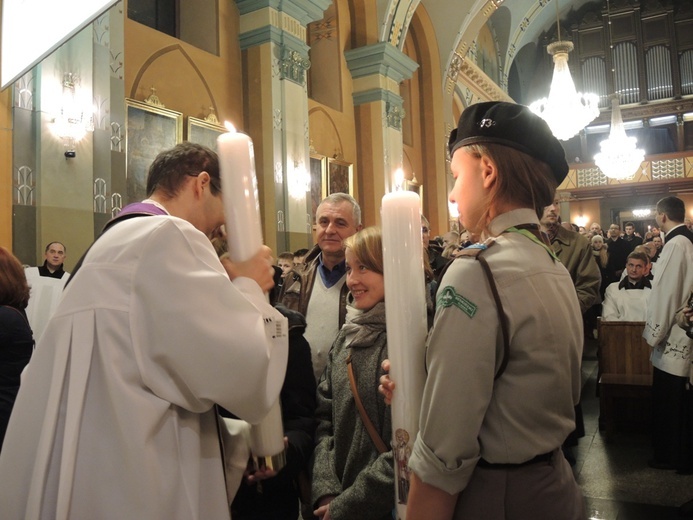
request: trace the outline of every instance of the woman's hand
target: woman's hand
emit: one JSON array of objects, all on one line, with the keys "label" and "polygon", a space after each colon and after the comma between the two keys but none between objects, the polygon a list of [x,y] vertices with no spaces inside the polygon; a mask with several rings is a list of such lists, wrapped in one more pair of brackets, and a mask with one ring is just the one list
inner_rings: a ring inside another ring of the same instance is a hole
[{"label": "woman's hand", "polygon": [[322,498],[318,503],[318,508],[312,513],[316,516],[320,518],[320,520],[331,520],[331,516],[329,510],[329,505],[331,501],[336,497],[331,495]]},{"label": "woman's hand", "polygon": [[395,387],[395,383],[391,380],[389,376],[390,364],[389,359],[385,359],[382,363],[382,367],[386,374],[380,377],[380,384],[378,390],[384,397],[385,402],[387,405],[391,405],[393,395]]}]

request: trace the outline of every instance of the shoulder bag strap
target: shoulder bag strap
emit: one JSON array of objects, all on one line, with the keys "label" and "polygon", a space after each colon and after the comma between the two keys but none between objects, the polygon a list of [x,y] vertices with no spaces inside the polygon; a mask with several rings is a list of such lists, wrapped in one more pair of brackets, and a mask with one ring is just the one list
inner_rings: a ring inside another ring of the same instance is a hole
[{"label": "shoulder bag strap", "polygon": [[349,355],[346,361],[350,385],[353,396],[362,421],[372,441],[380,454],[390,451],[376,430],[372,422],[368,416],[361,400],[357,388],[351,360],[351,355]]},{"label": "shoulder bag strap", "polygon": [[503,357],[500,365],[494,377],[494,381],[498,379],[503,373],[507,367],[510,349],[509,338],[509,328],[507,315],[505,314],[501,300],[490,267],[487,262],[481,255],[487,248],[493,245],[492,241],[488,246],[478,247],[470,247],[463,250],[458,258],[463,256],[475,258],[480,264],[488,282],[494,300],[503,337]]},{"label": "shoulder bag strap", "polygon": [[509,339],[509,328],[507,315],[505,313],[500,298],[491,270],[486,260],[479,253],[476,257],[482,267],[488,281],[496,306],[499,321],[503,337],[503,357],[499,368],[494,377],[494,381],[498,379],[506,369],[508,362],[510,348]]}]

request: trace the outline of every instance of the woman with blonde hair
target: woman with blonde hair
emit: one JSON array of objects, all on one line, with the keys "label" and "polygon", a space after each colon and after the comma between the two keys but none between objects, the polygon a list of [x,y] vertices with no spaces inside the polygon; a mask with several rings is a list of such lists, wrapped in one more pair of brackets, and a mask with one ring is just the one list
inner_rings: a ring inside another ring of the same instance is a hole
[{"label": "woman with blonde hair", "polygon": [[17,258],[4,247],[0,247],[0,449],[2,444],[20,384],[20,374],[31,358],[34,343],[31,330],[25,312],[30,293],[23,267]]},{"label": "woman with blonde hair", "polygon": [[[394,481],[393,454],[390,445],[392,430],[390,410],[377,393],[377,381],[384,372],[380,365],[387,356],[382,245],[380,228],[369,227],[344,240],[347,271],[346,283],[350,291],[351,303],[347,310],[347,320],[338,335],[330,351],[326,369],[318,385],[316,417],[318,421],[312,473],[312,499],[315,509],[314,514],[321,519],[391,520],[394,506]],[[373,426],[371,431],[364,425],[370,422]]]}]

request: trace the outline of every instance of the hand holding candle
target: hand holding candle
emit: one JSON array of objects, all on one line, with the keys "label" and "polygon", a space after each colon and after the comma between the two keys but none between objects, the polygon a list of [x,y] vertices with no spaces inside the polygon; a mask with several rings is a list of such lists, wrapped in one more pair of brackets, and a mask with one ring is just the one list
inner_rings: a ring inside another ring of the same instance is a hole
[{"label": "hand holding candle", "polygon": [[[227,124],[230,132],[220,135],[217,140],[223,198],[226,217],[226,228],[230,259],[235,262],[245,262],[252,258],[263,246],[253,148],[253,143],[249,136],[235,131],[232,126]],[[257,467],[279,471],[285,464],[285,459],[283,429],[279,399],[278,398],[268,414],[259,425],[254,425],[250,432],[250,446]]]}]

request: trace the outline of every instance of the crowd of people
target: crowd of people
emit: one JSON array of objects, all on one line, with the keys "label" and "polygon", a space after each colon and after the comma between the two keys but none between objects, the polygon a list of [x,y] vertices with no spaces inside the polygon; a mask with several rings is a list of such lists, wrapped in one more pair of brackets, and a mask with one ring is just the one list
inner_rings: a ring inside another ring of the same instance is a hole
[{"label": "crowd of people", "polygon": [[[391,399],[399,390],[389,373],[381,229],[363,226],[359,203],[345,192],[329,195],[317,206],[314,247],[275,255],[265,246],[248,262],[231,262],[225,237],[221,179],[217,154],[202,145],[183,143],[161,153],[152,163],[147,180],[147,199],[123,208],[69,273],[65,272],[66,245],[56,241],[46,245],[44,266],[25,269],[11,252],[0,247],[0,496],[3,519],[94,518],[307,519],[391,519],[396,506]],[[667,196],[657,203],[656,225],[640,238],[632,222],[584,228],[561,222],[556,188],[569,172],[562,147],[544,122],[524,106],[491,101],[466,108],[448,142],[454,184],[449,200],[458,206],[462,228],[433,238],[429,221],[420,216],[429,325],[419,431],[408,451],[407,482],[398,484],[408,519],[585,519],[585,504],[571,469],[573,448],[584,433],[580,404],[582,351],[585,334],[592,334],[596,319],[644,322],[653,362],[653,467],[693,472],[693,398],[691,389],[693,237],[682,200]],[[286,459],[282,468],[258,468],[251,457],[248,433],[280,399]]]}]

